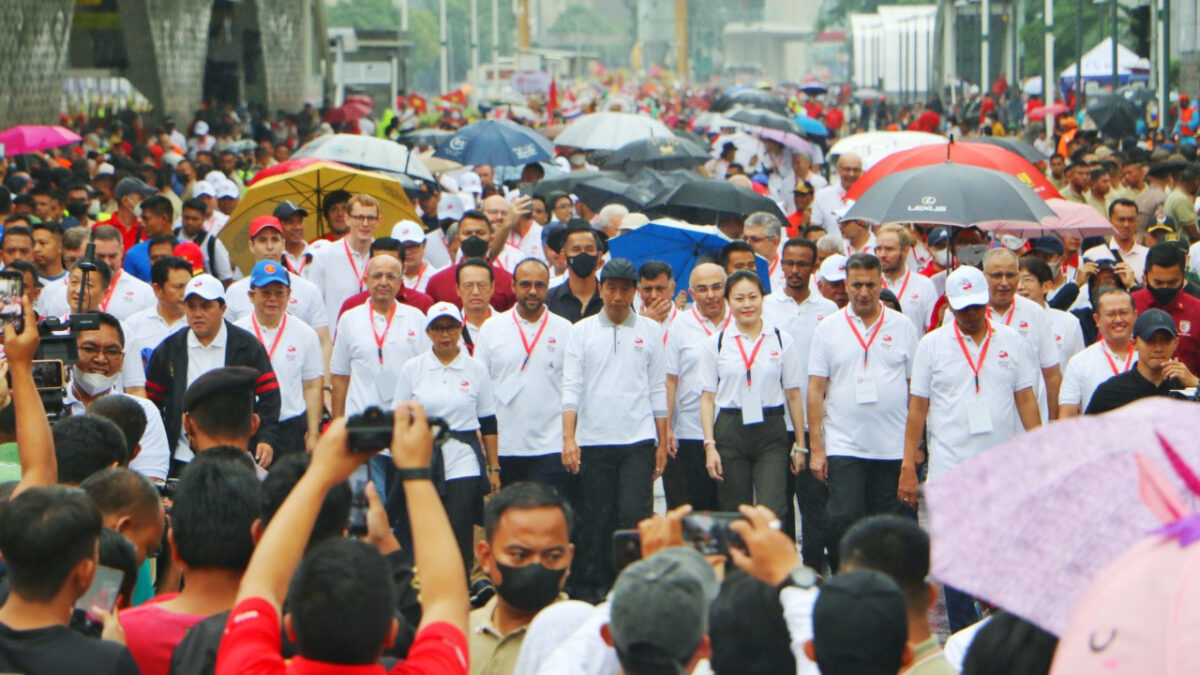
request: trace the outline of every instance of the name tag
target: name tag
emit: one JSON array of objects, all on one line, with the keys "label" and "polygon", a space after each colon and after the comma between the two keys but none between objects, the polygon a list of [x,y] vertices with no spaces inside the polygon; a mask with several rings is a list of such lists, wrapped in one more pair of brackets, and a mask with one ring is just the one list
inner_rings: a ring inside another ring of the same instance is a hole
[{"label": "name tag", "polygon": [[523,387],[523,381],[517,372],[512,372],[499,383],[495,389],[495,395],[498,401],[502,404],[508,404]]},{"label": "name tag", "polygon": [[742,404],[741,408],[742,414],[743,424],[758,424],[763,422],[763,415],[761,399],[757,392],[748,388],[742,395]]},{"label": "name tag", "polygon": [[973,435],[992,433],[993,427],[990,412],[984,402],[977,398],[966,404],[969,432]]},{"label": "name tag", "polygon": [[868,375],[861,374],[856,377],[855,390],[856,403],[860,405],[876,403],[878,399],[876,386],[874,378]]}]

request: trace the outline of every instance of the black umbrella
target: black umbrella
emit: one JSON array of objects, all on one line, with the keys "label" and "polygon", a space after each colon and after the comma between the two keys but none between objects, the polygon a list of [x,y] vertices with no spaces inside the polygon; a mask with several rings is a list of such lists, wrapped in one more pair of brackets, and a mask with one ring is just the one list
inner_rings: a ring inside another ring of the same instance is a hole
[{"label": "black umbrella", "polygon": [[757,89],[744,89],[720,96],[710,109],[715,112],[723,112],[739,106],[767,110],[783,115],[787,113],[786,103],[783,99],[770,92]]},{"label": "black umbrella", "polygon": [[971,139],[965,142],[990,144],[1001,147],[1022,157],[1030,163],[1045,162],[1049,157],[1027,142],[1015,138],[1007,137],[984,136]]},{"label": "black umbrella", "polygon": [[614,171],[573,171],[564,175],[548,178],[539,182],[532,187],[532,195],[544,197],[553,192],[573,193],[579,183],[601,177],[623,180],[622,174]]},{"label": "black umbrella", "polygon": [[1143,110],[1145,110],[1148,104],[1156,100],[1157,94],[1155,90],[1141,86],[1126,86],[1118,90],[1120,94]]},{"label": "black umbrella", "polygon": [[705,148],[685,139],[673,136],[648,138],[630,142],[615,150],[605,161],[604,168],[614,170],[622,169],[632,174],[638,167],[647,167],[666,170],[680,168],[690,168],[702,164],[710,159],[709,153]]},{"label": "black umbrella", "polygon": [[740,108],[725,116],[729,119],[749,125],[767,128],[803,136],[803,129],[792,119],[780,114],[765,110],[745,108]]},{"label": "black umbrella", "polygon": [[676,187],[691,182],[704,179],[704,177],[694,171],[682,169],[664,171],[647,168],[643,168],[631,177],[622,174],[620,180],[648,190],[655,195],[669,188]]},{"label": "black umbrella", "polygon": [[1109,92],[1101,92],[1088,95],[1088,102],[1085,112],[1095,123],[1099,131],[1105,136],[1113,138],[1121,138],[1136,135],[1137,131],[1137,122],[1141,116],[1141,112],[1136,105],[1128,100],[1122,95]]},{"label": "black umbrella", "polygon": [[676,137],[688,140],[702,147],[708,147],[709,143],[707,139],[700,134],[682,129],[672,129],[672,132]]},{"label": "black umbrella", "polygon": [[949,162],[900,171],[885,177],[870,187],[847,212],[843,218],[861,220],[875,224],[898,223],[922,223],[966,227],[1000,222],[1037,224],[1056,215],[1035,192],[1014,176],[999,171]]},{"label": "black umbrella", "polygon": [[708,179],[701,179],[670,188],[658,194],[645,208],[645,213],[652,218],[664,216],[677,218],[693,224],[706,225],[717,225],[728,219],[744,219],[752,213],[764,211],[776,216],[782,223],[787,219],[773,200],[727,181]]},{"label": "black umbrella", "polygon": [[620,181],[612,178],[602,176],[578,183],[574,188],[574,194],[593,211],[598,212],[605,206],[609,204],[620,204],[632,211],[640,211],[655,197],[655,192],[644,187]]}]

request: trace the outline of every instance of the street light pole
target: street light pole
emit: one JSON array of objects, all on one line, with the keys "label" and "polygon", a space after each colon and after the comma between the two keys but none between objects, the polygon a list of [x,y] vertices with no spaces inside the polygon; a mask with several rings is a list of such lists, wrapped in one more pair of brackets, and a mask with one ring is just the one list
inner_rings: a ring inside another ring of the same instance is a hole
[{"label": "street light pole", "polygon": [[990,17],[991,13],[990,0],[982,0],[981,5],[981,38],[980,42],[981,50],[981,75],[980,86],[981,92],[985,97],[990,87]]},{"label": "street light pole", "polygon": [[1112,91],[1116,92],[1119,86],[1118,39],[1118,21],[1117,0],[1109,0],[1110,8],[1111,39],[1112,69]]},{"label": "street light pole", "polygon": [[447,93],[449,88],[448,37],[447,8],[447,0],[440,0],[439,5],[440,53],[440,92]]}]

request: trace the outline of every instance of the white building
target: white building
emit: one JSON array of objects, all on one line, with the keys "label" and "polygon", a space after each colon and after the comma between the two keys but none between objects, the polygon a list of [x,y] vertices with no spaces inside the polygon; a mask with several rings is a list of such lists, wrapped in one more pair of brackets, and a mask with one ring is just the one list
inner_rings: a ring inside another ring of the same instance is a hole
[{"label": "white building", "polygon": [[937,5],[887,5],[878,7],[877,13],[871,14],[851,13],[850,20],[853,61],[852,80],[856,86],[878,88],[889,96],[905,98],[924,98],[937,84],[932,82],[934,59],[936,53],[935,28],[937,21]]}]

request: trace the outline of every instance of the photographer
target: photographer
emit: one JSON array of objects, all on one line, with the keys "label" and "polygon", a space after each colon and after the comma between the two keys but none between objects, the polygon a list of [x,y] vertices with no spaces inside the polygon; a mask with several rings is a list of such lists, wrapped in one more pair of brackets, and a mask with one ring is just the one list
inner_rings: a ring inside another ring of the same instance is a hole
[{"label": "photographer", "polygon": [[23,299],[24,331],[18,334],[11,323],[3,326],[5,360],[11,380],[11,405],[15,414],[15,434],[22,473],[20,482],[12,493],[10,499],[31,487],[54,485],[57,481],[57,463],[51,431],[44,406],[34,380],[32,364],[40,341],[32,306],[27,296]]}]

